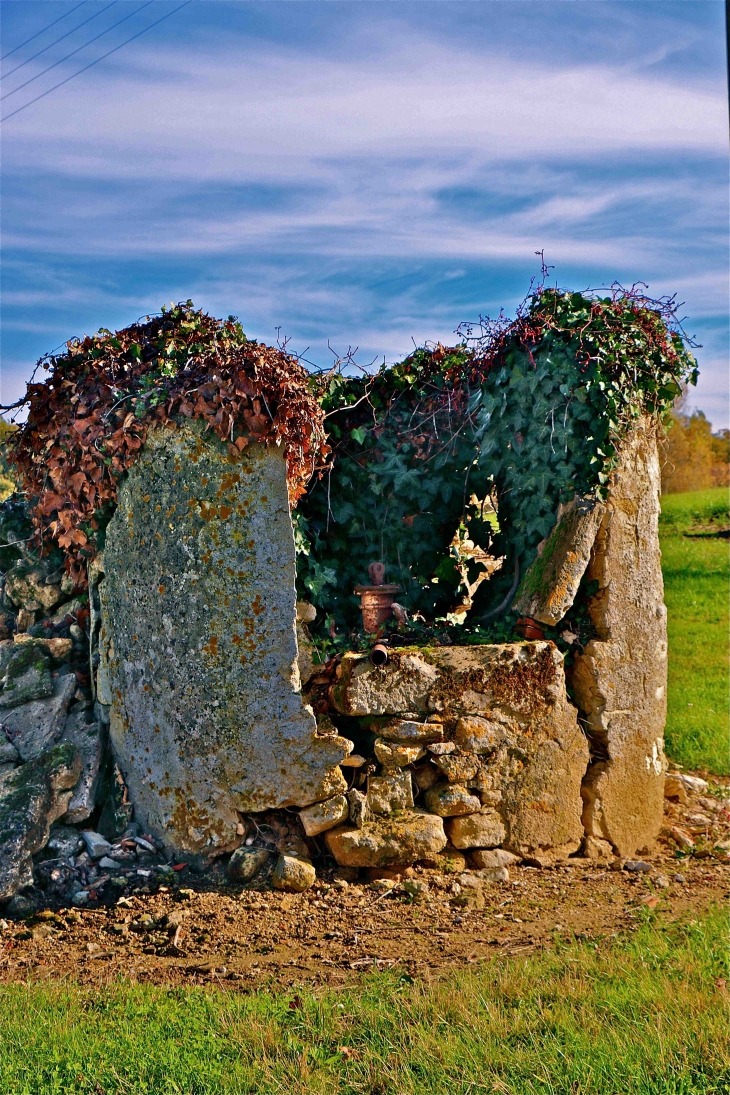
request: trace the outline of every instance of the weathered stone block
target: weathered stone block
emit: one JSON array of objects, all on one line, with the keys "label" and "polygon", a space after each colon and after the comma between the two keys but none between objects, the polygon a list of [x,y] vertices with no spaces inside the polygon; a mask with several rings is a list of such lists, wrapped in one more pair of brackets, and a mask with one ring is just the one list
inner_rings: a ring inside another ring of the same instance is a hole
[{"label": "weathered stone block", "polygon": [[594,498],[576,498],[559,508],[556,526],[538,549],[538,556],[526,573],[515,598],[512,611],[550,626],[556,625],[565,615],[574,602],[580,583],[590,559],[595,538],[605,512],[605,505]]},{"label": "weathered stone block", "polygon": [[19,560],[7,573],[5,579],[5,591],[13,604],[35,611],[43,609],[47,611],[54,607],[63,597],[60,585],[60,574],[52,574],[47,565]]},{"label": "weathered stone block", "polygon": [[287,892],[302,892],[310,888],[316,880],[316,874],[314,866],[305,859],[290,855],[280,855],[278,859],[272,875],[272,884],[275,889]]},{"label": "weathered stone block", "polygon": [[455,817],[447,823],[447,833],[452,844],[458,849],[491,848],[497,847],[505,841],[507,834],[503,819],[495,810],[485,809],[481,812],[461,817]]},{"label": "weathered stone block", "polygon": [[53,690],[53,682],[46,651],[33,642],[26,645],[15,646],[3,660],[2,691],[0,695],[0,709],[10,709],[51,695]]},{"label": "weathered stone block", "polygon": [[295,557],[283,451],[254,444],[235,457],[196,420],[174,429],[153,429],[139,458],[120,487],[117,509],[107,531],[104,562],[106,577],[98,586],[101,605],[100,676],[107,678],[111,702],[110,738],[139,820],[171,848],[191,854],[219,852],[235,845],[239,813],[290,805],[304,806],[333,796],[347,787],[338,765],[352,745],[336,735],[318,736],[313,711],[304,705],[300,694],[295,631]]},{"label": "weathered stone block", "polygon": [[654,425],[644,419],[623,444],[618,465],[609,482],[605,515],[597,536],[587,574],[600,587],[588,607],[598,635],[575,660],[572,681],[577,703],[604,758],[592,764],[583,785],[584,809],[583,819],[588,837],[609,841],[619,855],[626,856],[654,843],[662,823],[665,762],[663,740],[666,706],[667,637],[658,531],[660,472]]},{"label": "weathered stone block", "polygon": [[327,831],[325,841],[331,853],[339,865],[354,867],[381,867],[395,864],[408,865],[421,859],[427,859],[442,851],[447,842],[442,819],[432,814],[419,811],[411,811],[367,822],[361,828],[341,827]]},{"label": "weathered stone block", "polygon": [[451,817],[473,813],[481,809],[481,803],[479,798],[470,794],[466,788],[455,784],[448,783],[437,785],[426,791],[424,798],[425,804],[430,811],[441,817]]},{"label": "weathered stone block", "polygon": [[0,783],[0,901],[9,898],[19,889],[32,881],[32,856],[43,848],[48,839],[51,825],[65,812],[73,786],[79,778],[80,761],[71,743],[64,743],[53,748],[43,756],[33,759],[3,777]]},{"label": "weathered stone block", "polygon": [[307,837],[315,836],[347,820],[349,816],[349,806],[347,798],[343,795],[339,795],[332,798],[305,808],[298,813]]},{"label": "weathered stone block", "polygon": [[414,804],[411,773],[408,771],[397,770],[378,776],[369,776],[368,781],[367,800],[369,808],[374,814],[387,815],[394,811],[410,809]]}]

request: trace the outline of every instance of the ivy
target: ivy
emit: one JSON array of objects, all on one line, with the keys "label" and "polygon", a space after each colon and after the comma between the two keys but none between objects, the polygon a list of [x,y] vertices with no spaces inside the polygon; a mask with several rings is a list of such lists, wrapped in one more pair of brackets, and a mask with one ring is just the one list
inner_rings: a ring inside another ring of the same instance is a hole
[{"label": "ivy", "polygon": [[299,591],[321,610],[316,629],[321,637],[357,631],[360,620],[354,586],[367,580],[367,564],[378,558],[387,564],[386,580],[400,584],[399,601],[427,627],[453,634],[454,612],[481,564],[460,557],[458,544],[476,543],[484,553],[505,560],[497,575],[480,585],[463,639],[502,635],[509,594],[554,525],[558,504],[576,494],[603,494],[622,439],[641,415],[662,416],[688,383],[696,383],[697,368],[677,320],[673,300],[652,301],[635,290],[616,289],[607,297],[540,288],[525,300],[513,321],[498,319],[460,327],[461,344],[419,348],[403,361],[372,376],[349,378],[332,372],[316,379],[335,460],[327,472],[310,487],[298,511]]}]

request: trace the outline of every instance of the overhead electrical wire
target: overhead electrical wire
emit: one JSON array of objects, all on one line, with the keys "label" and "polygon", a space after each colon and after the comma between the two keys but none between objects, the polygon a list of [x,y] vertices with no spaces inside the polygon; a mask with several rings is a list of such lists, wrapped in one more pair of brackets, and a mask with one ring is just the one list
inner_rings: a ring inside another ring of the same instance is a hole
[{"label": "overhead electrical wire", "polygon": [[81,0],[81,2],[58,18],[6,53],[0,57],[0,61],[4,60],[47,31],[85,4],[89,0]]},{"label": "overhead electrical wire", "polygon": [[186,0],[182,4],[132,36],[120,44],[60,82],[2,118],[0,122],[4,122],[16,115],[65,84],[118,51],[131,42],[190,4],[193,0]]},{"label": "overhead electrical wire", "polygon": [[29,58],[22,62],[13,69],[8,72],[3,74],[3,79],[8,77],[43,54],[56,45],[99,16],[110,7],[119,1],[113,0],[110,4],[98,11],[82,22]]},{"label": "overhead electrical wire", "polygon": [[[154,0],[145,0],[145,2],[133,11],[119,20],[87,42],[80,46],[64,57],[0,97],[1,102],[38,79],[59,65],[63,63],[126,21],[151,4]],[[118,0],[113,0],[103,11],[112,6]]]},{"label": "overhead electrical wire", "polygon": [[18,72],[19,69],[24,68],[42,54],[46,54],[51,47],[56,46],[71,34],[76,34],[76,32],[81,30],[81,27],[86,25],[86,23],[91,23],[92,19],[99,19],[99,16],[104,14],[110,8],[114,8],[114,4],[119,0],[112,0],[112,3],[107,3],[106,7],[99,11],[94,12],[94,14],[89,16],[89,19],[84,19],[83,23],[80,23],[76,26],[71,27],[71,30],[66,32],[66,34],[61,34],[60,38],[56,38],[56,42],[51,42],[50,45],[38,50],[33,56],[22,62],[9,72],[3,72],[2,79],[7,80],[9,76],[12,76],[13,72]]}]

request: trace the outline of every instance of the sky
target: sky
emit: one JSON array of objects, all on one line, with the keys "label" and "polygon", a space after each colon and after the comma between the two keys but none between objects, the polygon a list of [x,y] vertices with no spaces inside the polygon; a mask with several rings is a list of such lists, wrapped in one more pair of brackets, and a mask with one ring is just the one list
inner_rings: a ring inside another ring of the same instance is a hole
[{"label": "sky", "polygon": [[[557,284],[574,289],[646,281],[651,296],[676,293],[690,334],[699,341],[700,382],[689,399],[717,428],[728,427],[728,114],[722,0],[418,0],[296,0],[256,3],[210,0],[136,0],[1,0],[2,88],[2,403],[18,399],[38,357],[75,335],[124,326],[170,302],[189,298],[216,316],[237,314],[249,336],[272,344],[278,337],[319,367],[355,347],[359,363],[398,360],[427,340],[453,343],[459,322],[515,309],[539,269],[541,250]],[[24,104],[158,20],[158,25],[26,109]]]}]

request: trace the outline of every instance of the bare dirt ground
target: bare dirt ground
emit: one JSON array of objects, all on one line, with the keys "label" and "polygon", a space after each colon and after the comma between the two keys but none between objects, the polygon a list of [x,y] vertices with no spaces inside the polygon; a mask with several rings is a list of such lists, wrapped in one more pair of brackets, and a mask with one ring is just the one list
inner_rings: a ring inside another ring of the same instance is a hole
[{"label": "bare dirt ground", "polygon": [[[217,983],[237,990],[270,986],[342,984],[367,970],[397,967],[413,976],[428,977],[447,969],[475,964],[499,953],[528,954],[563,938],[603,939],[632,928],[649,908],[670,919],[691,917],[730,896],[730,856],[721,846],[730,837],[730,810],[719,801],[691,795],[686,803],[666,803],[666,823],[655,854],[645,857],[643,871],[630,870],[622,860],[609,863],[576,858],[543,868],[523,865],[510,868],[510,881],[480,885],[478,872],[450,875],[424,868],[410,868],[399,880],[335,880],[333,870],[303,894],[284,894],[265,889],[216,886],[202,878],[181,878],[179,885],[120,898],[116,904],[92,909],[44,909],[25,920],[0,920],[0,983],[48,980],[97,985],[122,980],[165,985]],[[693,836],[695,851],[681,855],[669,830],[678,825]],[[410,896],[407,888],[423,891]]]}]

